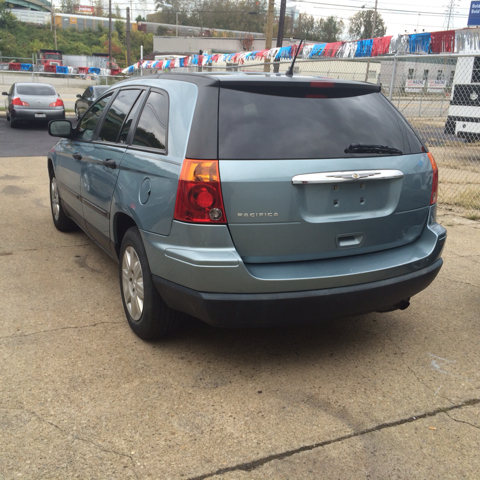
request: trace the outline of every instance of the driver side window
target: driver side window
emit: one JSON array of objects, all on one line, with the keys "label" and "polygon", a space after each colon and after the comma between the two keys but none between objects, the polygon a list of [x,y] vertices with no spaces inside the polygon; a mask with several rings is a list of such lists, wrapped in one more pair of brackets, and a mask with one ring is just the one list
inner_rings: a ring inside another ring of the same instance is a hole
[{"label": "driver side window", "polygon": [[98,101],[86,112],[81,121],[78,127],[78,131],[76,139],[82,141],[90,141],[92,138],[96,127],[102,115],[102,113],[106,106],[109,102],[112,94],[110,94]]}]

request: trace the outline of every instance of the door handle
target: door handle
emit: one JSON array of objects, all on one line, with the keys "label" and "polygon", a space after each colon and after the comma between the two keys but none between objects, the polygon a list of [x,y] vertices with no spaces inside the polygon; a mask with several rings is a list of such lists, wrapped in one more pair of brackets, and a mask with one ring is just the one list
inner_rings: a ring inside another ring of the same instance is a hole
[{"label": "door handle", "polygon": [[111,159],[107,159],[103,161],[102,160],[102,164],[107,167],[109,168],[116,169],[117,165],[115,160]]},{"label": "door handle", "polygon": [[72,155],[74,159],[81,161],[82,159],[82,155],[80,153],[76,152]]}]

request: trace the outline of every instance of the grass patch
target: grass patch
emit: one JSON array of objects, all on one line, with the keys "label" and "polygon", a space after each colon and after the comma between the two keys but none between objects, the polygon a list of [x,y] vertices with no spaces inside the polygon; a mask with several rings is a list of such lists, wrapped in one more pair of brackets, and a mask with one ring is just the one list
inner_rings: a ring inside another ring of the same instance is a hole
[{"label": "grass patch", "polygon": [[[454,193],[444,191],[440,193],[440,203],[443,199],[443,203],[453,205],[464,208],[468,210],[480,211],[480,187],[466,187],[459,191],[453,192]],[[476,213],[471,214],[476,216]]]}]

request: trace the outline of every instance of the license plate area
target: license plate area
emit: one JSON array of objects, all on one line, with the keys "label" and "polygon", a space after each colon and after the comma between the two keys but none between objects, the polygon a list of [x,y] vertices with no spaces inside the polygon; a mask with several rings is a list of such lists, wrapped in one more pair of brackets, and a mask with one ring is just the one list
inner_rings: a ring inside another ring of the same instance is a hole
[{"label": "license plate area", "polygon": [[314,223],[323,222],[334,222],[350,219],[355,218],[382,217],[391,214],[397,205],[401,189],[402,179],[390,179],[374,181],[361,181],[349,183],[338,183],[301,185],[298,192],[298,198],[301,216],[305,221]]},{"label": "license plate area", "polygon": [[46,116],[46,114],[44,113],[36,113],[35,116],[37,118],[45,118]]}]

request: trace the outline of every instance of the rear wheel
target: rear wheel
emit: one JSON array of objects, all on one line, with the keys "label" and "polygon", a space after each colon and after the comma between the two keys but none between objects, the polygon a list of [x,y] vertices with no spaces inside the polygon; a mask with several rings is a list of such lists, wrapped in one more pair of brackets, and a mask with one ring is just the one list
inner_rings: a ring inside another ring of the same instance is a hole
[{"label": "rear wheel", "polygon": [[177,327],[182,314],[168,307],[159,294],[154,285],[145,250],[139,231],[136,227],[132,227],[126,233],[123,239],[120,251],[119,271],[122,300],[126,317],[130,326],[136,335],[144,340],[154,340],[166,335]]},{"label": "rear wheel", "polygon": [[57,182],[54,174],[51,174],[50,179],[50,200],[52,216],[53,222],[57,230],[64,232],[68,232],[74,230],[78,228],[74,221],[66,216],[65,212],[64,212],[59,194]]},{"label": "rear wheel", "polygon": [[17,126],[17,121],[12,118],[14,117],[10,116],[10,128],[16,128]]}]

